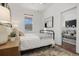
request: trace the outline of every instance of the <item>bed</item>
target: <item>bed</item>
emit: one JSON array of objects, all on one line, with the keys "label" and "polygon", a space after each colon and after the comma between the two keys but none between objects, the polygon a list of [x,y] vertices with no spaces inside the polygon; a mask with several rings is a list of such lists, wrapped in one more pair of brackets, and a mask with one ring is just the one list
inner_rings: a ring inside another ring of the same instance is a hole
[{"label": "bed", "polygon": [[29,34],[25,34],[24,36],[20,36],[21,44],[20,46],[21,50],[22,51],[32,49],[41,47],[45,46],[50,45],[54,42],[53,41],[52,39],[42,39],[44,38],[40,39],[40,36],[35,34],[31,34],[33,33]]}]

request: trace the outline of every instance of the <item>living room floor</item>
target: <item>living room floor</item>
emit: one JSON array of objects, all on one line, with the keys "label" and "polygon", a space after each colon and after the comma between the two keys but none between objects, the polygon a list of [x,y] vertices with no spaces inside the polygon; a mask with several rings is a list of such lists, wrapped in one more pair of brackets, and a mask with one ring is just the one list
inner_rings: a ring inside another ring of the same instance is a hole
[{"label": "living room floor", "polygon": [[44,47],[43,47],[35,49],[24,51],[21,52],[22,56],[78,56],[78,54],[73,53],[66,50],[58,46],[54,47],[55,48],[48,46]]},{"label": "living room floor", "polygon": [[62,47],[63,48],[73,53],[76,53],[76,46],[65,42],[63,42]]}]

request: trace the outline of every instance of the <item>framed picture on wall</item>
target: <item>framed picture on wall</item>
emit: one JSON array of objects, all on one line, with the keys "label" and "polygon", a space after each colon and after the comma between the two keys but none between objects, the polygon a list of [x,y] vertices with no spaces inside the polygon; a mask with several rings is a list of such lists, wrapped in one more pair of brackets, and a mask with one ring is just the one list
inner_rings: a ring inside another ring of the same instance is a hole
[{"label": "framed picture on wall", "polygon": [[52,16],[49,17],[44,19],[46,20],[45,23],[45,28],[52,28],[53,27],[53,23],[54,17]]},{"label": "framed picture on wall", "polygon": [[76,19],[71,19],[73,20],[65,21],[65,27],[68,27],[66,28],[70,27],[75,28],[76,26]]}]

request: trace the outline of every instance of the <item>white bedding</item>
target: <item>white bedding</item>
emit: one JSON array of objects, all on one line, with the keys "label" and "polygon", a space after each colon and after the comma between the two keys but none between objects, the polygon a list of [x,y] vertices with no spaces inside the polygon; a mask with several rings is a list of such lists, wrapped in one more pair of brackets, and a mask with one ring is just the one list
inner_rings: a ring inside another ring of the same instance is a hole
[{"label": "white bedding", "polygon": [[21,47],[21,51],[27,50],[30,49],[36,48],[48,45],[52,44],[52,41],[54,40],[50,39],[40,39],[40,37],[34,34],[25,34],[25,35],[20,37],[21,42],[20,49]]},{"label": "white bedding", "polygon": [[20,37],[21,40],[25,40],[26,38],[26,40],[35,39],[40,39],[39,36],[38,36],[34,34],[25,34],[25,35]]}]

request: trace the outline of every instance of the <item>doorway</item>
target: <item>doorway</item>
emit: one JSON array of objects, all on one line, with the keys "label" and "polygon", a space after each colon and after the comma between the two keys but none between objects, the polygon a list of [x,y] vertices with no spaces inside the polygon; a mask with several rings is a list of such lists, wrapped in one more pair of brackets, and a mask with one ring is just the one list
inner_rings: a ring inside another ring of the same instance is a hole
[{"label": "doorway", "polygon": [[76,7],[72,8],[69,8],[71,9],[65,10],[65,11],[61,13],[62,27],[61,26],[62,30],[62,48],[63,48],[71,52],[76,53],[76,31],[77,25],[76,27],[77,22],[76,13]]}]

